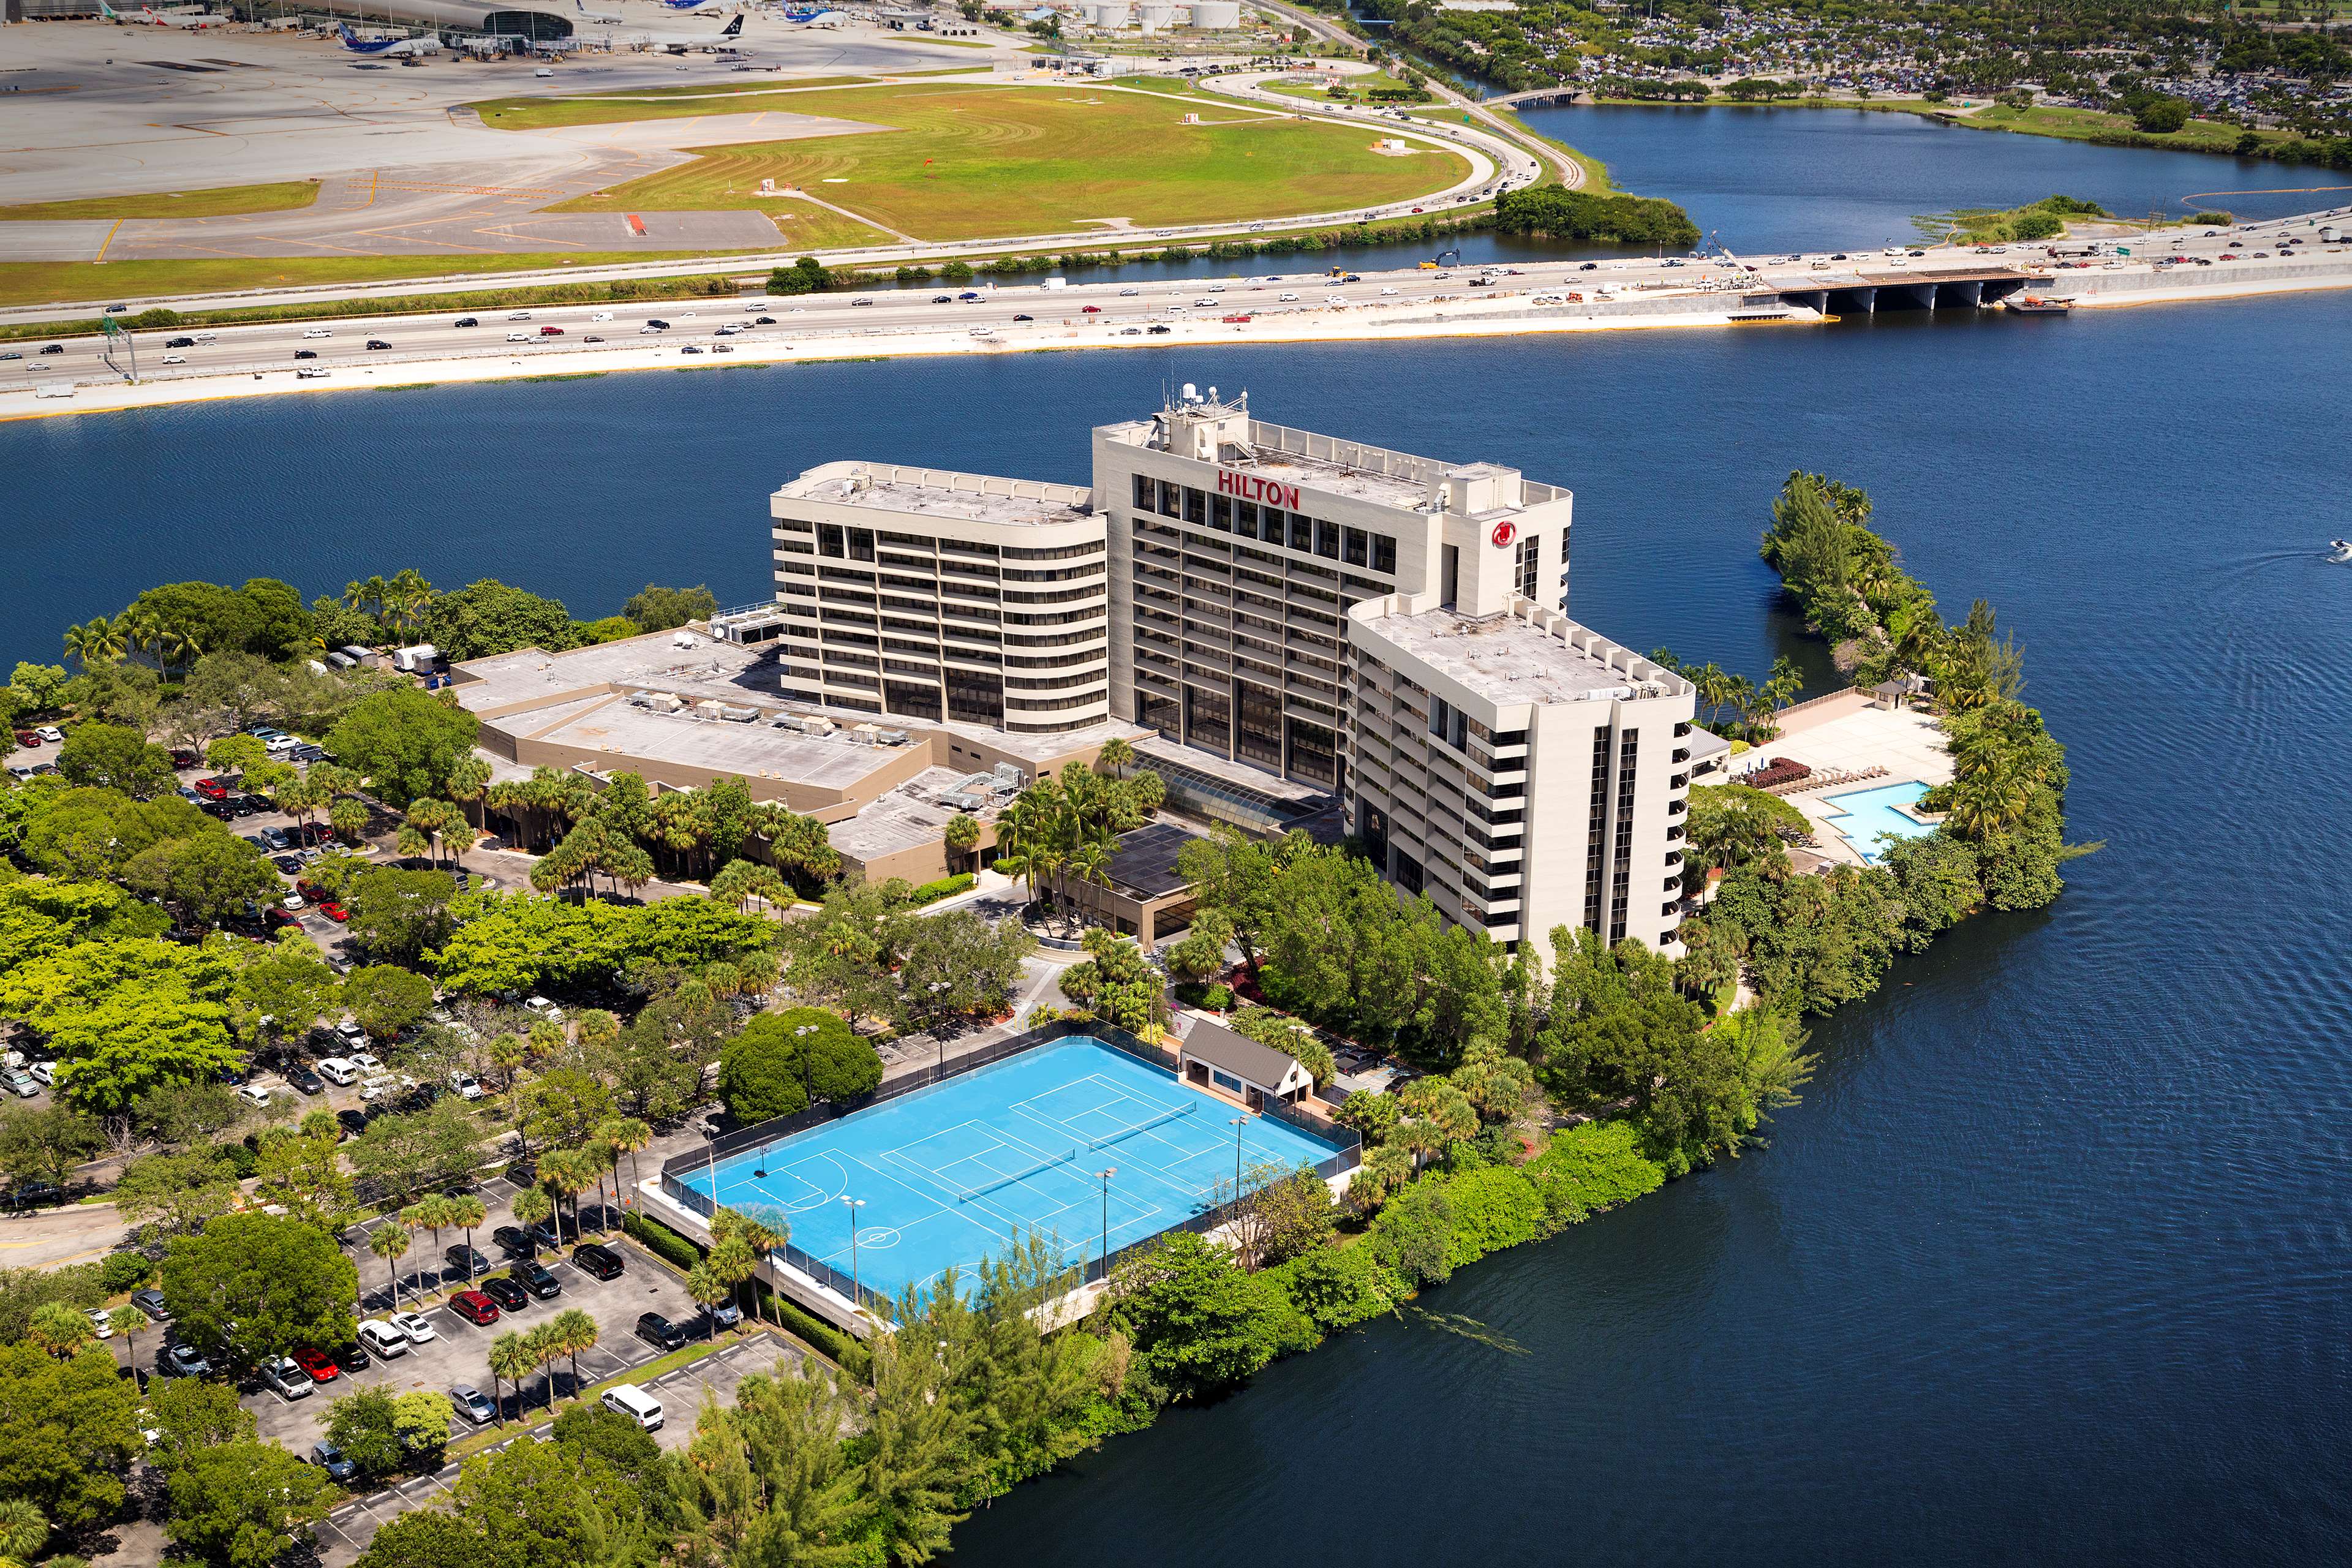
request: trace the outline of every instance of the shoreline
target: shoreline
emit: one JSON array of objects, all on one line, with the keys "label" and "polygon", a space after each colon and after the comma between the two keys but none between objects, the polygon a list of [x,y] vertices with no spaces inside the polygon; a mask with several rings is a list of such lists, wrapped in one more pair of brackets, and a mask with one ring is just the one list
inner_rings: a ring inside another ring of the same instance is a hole
[{"label": "shoreline", "polygon": [[[1556,306],[1532,304],[1520,296],[1476,300],[1450,311],[1423,305],[1370,306],[1259,315],[1245,322],[1181,321],[1163,333],[1132,336],[1115,327],[1007,330],[984,336],[933,330],[739,340],[726,355],[682,356],[675,344],[619,346],[577,351],[559,360],[492,353],[335,368],[331,376],[304,379],[292,370],[270,370],[76,386],[67,395],[30,383],[0,393],[0,424],[319,393],[420,388],[436,385],[581,378],[628,373],[706,371],[961,354],[1007,354],[1223,345],[1391,342],[1664,330],[1824,326],[1840,319],[1801,305],[1744,306],[1735,298],[1693,293]],[[2352,289],[2352,266],[2315,275],[2218,279],[2209,287],[2131,287],[2111,274],[2087,273],[2042,285],[2042,291],[2068,293],[2079,311],[2210,301]]]}]

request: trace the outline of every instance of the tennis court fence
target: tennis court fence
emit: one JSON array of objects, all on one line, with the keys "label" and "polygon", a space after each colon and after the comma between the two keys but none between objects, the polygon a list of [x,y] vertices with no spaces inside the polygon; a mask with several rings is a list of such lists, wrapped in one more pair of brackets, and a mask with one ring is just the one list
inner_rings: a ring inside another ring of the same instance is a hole
[{"label": "tennis court fence", "polygon": [[[1181,1081],[1178,1055],[1107,1023],[1062,1020],[989,1045],[943,1065],[935,1064],[887,1083],[867,1096],[847,1104],[821,1106],[744,1127],[713,1140],[704,1150],[671,1157],[660,1171],[660,1189],[675,1202],[707,1219],[714,1213],[712,1198],[688,1184],[688,1177],[709,1172],[717,1162],[747,1150],[766,1146],[862,1110],[1073,1037],[1088,1037]],[[1267,1100],[1261,1111],[1333,1151],[1313,1167],[1323,1179],[1357,1167],[1361,1160],[1361,1136],[1352,1130],[1337,1127],[1277,1100]],[[787,1242],[776,1251],[785,1264],[876,1311],[887,1314],[893,1304],[890,1300]],[[1229,1222],[1237,1205],[1229,1201],[1195,1215],[1168,1229],[1206,1233]],[[1113,1254],[1107,1263],[1111,1271],[1149,1247],[1157,1237],[1148,1237]],[[1097,1257],[1086,1267],[1085,1281],[1103,1279],[1107,1261]]]}]

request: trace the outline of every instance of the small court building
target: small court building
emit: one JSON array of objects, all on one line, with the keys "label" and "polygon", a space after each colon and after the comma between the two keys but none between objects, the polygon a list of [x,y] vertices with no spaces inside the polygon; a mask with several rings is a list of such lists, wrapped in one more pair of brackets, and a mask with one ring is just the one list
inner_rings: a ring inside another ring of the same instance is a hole
[{"label": "small court building", "polygon": [[1185,1081],[1194,1087],[1216,1089],[1239,1100],[1253,1111],[1262,1111],[1269,1100],[1293,1105],[1307,1098],[1314,1089],[1311,1075],[1295,1058],[1205,1017],[1197,1022],[1179,1045],[1181,1072]]}]

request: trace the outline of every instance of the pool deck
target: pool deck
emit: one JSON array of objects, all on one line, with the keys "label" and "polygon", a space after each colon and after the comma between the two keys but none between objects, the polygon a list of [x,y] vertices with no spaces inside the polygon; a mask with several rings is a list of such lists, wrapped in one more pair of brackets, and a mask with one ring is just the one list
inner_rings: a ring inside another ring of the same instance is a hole
[{"label": "pool deck", "polygon": [[1811,723],[1793,722],[1781,738],[1742,754],[1734,763],[1759,765],[1772,757],[1784,757],[1820,771],[1832,769],[1856,773],[1876,766],[1886,770],[1885,776],[1815,792],[1801,792],[1782,797],[1811,821],[1822,858],[1844,864],[1865,865],[1861,853],[1849,845],[1833,822],[1837,812],[1825,798],[1913,780],[1931,786],[1949,782],[1953,771],[1945,739],[1933,716],[1906,708],[1891,710],[1867,706],[1832,712]]}]

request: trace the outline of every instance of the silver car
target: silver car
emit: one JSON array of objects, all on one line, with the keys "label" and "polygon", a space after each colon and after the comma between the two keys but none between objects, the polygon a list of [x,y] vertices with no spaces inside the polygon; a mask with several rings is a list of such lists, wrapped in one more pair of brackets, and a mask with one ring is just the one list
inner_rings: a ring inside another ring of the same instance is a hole
[{"label": "silver car", "polygon": [[265,1363],[260,1371],[263,1385],[288,1401],[308,1397],[314,1392],[315,1384],[309,1373],[289,1359],[281,1357]]}]

